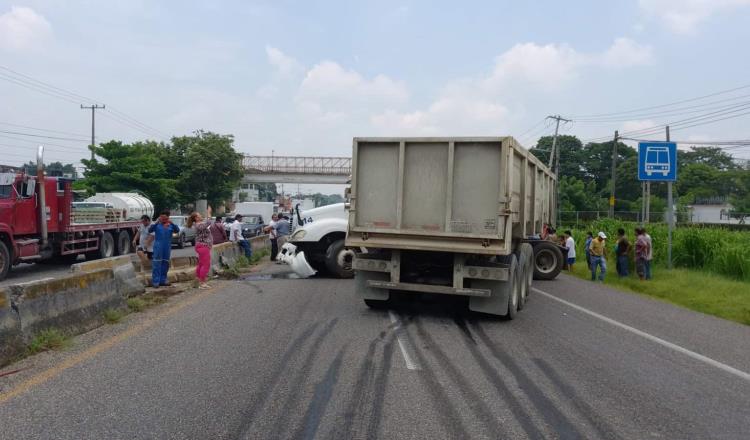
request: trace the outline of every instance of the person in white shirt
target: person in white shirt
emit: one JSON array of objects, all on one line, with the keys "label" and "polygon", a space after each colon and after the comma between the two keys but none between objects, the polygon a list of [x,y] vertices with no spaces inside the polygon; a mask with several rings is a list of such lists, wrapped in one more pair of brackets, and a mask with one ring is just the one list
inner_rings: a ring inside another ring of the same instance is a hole
[{"label": "person in white shirt", "polygon": [[567,257],[568,270],[573,271],[573,267],[576,259],[575,240],[572,238],[572,234],[570,230],[565,231],[566,237],[565,242],[565,246],[568,250]]},{"label": "person in white shirt", "polygon": [[231,224],[230,229],[230,241],[238,244],[244,251],[245,255],[249,260],[252,255],[252,250],[250,245],[247,240],[243,237],[242,232],[242,215],[238,214],[235,217],[235,221]]},{"label": "person in white shirt", "polygon": [[275,262],[278,251],[278,221],[279,219],[278,214],[272,214],[272,221],[265,228],[264,226],[264,231],[269,234],[272,246],[270,259]]},{"label": "person in white shirt", "polygon": [[651,265],[653,258],[653,253],[652,238],[647,232],[645,228],[641,228],[646,240],[648,244],[648,255],[645,262],[645,280],[651,280],[652,275],[651,274]]}]

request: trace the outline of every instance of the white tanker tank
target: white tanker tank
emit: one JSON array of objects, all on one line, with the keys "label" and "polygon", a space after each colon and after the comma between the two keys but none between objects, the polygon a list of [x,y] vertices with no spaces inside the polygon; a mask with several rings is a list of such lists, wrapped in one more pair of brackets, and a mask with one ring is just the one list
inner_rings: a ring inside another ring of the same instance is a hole
[{"label": "white tanker tank", "polygon": [[112,206],[116,210],[121,210],[121,221],[136,220],[140,219],[143,214],[152,217],[154,213],[154,207],[151,201],[143,195],[136,193],[98,193],[86,199],[85,202],[94,202],[105,203]]}]

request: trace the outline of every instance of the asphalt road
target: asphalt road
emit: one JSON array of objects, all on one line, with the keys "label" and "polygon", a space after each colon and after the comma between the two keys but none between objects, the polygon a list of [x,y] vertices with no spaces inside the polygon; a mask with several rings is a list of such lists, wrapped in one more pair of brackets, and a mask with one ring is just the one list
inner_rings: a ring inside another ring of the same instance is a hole
[{"label": "asphalt road", "polygon": [[[750,423],[750,329],[639,296],[615,292],[598,285],[564,276],[553,282],[539,282],[520,316],[511,322],[465,313],[461,299],[404,297],[389,311],[370,310],[352,295],[353,281],[324,279],[301,280],[255,276],[251,280],[218,282],[214,290],[188,292],[155,310],[131,316],[126,323],[104,329],[98,337],[83,335],[69,352],[22,362],[29,370],[0,379],[0,438],[113,439],[274,439],[278,438],[369,439],[559,438],[564,439],[748,439]],[[283,268],[270,265],[265,272],[279,272]]]},{"label": "asphalt road", "polygon": [[[5,280],[0,281],[0,287],[14,284],[27,282],[47,278],[55,278],[70,273],[70,264],[55,262],[46,262],[41,264],[34,263],[28,264],[22,264],[12,267],[8,275]],[[195,251],[188,245],[183,249],[172,248],[172,256],[188,256],[195,255]],[[79,257],[79,261],[85,261],[84,257]]]}]

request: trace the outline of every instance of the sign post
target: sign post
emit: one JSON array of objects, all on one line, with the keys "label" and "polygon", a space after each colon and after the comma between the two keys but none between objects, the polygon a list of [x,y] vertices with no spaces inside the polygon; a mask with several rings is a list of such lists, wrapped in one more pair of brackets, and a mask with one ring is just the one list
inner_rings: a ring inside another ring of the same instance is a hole
[{"label": "sign post", "polygon": [[[646,182],[647,186],[654,181],[667,182],[668,188],[667,200],[668,206],[667,223],[668,221],[668,268],[672,269],[672,232],[674,224],[674,209],[672,197],[672,183],[677,179],[677,152],[676,143],[668,142],[640,142],[638,145],[638,179]],[[669,141],[669,127],[667,127],[667,138]]]}]

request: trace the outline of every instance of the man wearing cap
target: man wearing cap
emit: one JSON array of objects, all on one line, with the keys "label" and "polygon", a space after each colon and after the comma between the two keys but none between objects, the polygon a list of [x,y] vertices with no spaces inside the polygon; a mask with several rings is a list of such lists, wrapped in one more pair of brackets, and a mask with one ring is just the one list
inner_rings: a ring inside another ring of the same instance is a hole
[{"label": "man wearing cap", "polygon": [[252,255],[252,250],[250,245],[247,241],[242,234],[242,221],[243,217],[240,213],[235,216],[235,221],[231,224],[230,229],[230,235],[229,240],[238,244],[242,248],[247,259],[250,260]]},{"label": "man wearing cap", "polygon": [[606,272],[606,259],[605,261],[606,253],[606,234],[600,231],[597,235],[597,237],[592,240],[589,249],[591,256],[591,280],[596,281],[597,266],[601,268],[599,276],[599,280],[603,282]]}]

